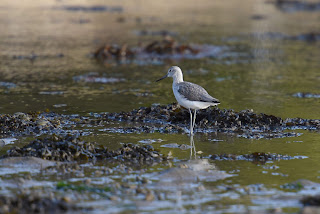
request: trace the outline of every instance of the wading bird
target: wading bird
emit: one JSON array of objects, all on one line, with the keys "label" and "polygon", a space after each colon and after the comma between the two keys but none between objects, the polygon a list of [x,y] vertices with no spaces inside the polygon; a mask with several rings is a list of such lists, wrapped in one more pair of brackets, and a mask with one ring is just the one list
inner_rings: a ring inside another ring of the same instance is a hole
[{"label": "wading bird", "polygon": [[[208,108],[210,106],[215,106],[220,104],[219,100],[210,96],[206,90],[202,87],[196,84],[184,81],[183,80],[183,75],[181,69],[177,66],[172,66],[168,71],[166,75],[156,81],[157,82],[167,77],[173,77],[173,82],[172,87],[174,95],[179,104],[184,107],[188,109],[190,114],[190,135],[193,135],[193,129],[195,125],[196,114],[197,110],[202,109]],[[192,110],[194,110],[194,115],[192,118]]]}]

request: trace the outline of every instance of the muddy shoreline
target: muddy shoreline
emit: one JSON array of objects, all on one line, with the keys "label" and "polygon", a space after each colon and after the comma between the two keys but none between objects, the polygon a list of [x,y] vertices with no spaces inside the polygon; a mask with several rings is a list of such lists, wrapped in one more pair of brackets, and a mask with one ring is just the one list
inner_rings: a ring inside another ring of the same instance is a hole
[{"label": "muddy shoreline", "polygon": [[[64,115],[51,112],[24,113],[6,114],[0,116],[1,137],[15,137],[32,136],[36,138],[22,147],[12,145],[0,159],[0,166],[5,167],[15,167],[10,170],[21,170],[21,167],[31,169],[43,177],[57,176],[58,180],[51,189],[52,194],[46,194],[48,187],[42,187],[38,190],[28,190],[28,195],[23,191],[6,196],[0,196],[0,204],[4,205],[0,212],[14,212],[21,213],[22,208],[32,212],[40,212],[55,207],[53,212],[57,213],[68,212],[89,211],[98,208],[86,203],[77,204],[78,199],[82,201],[99,198],[107,203],[114,203],[121,204],[122,199],[136,200],[140,203],[165,203],[175,197],[176,189],[181,190],[192,204],[193,199],[187,194],[191,191],[206,199],[208,191],[201,182],[213,182],[231,177],[236,175],[221,171],[216,167],[214,163],[225,161],[247,161],[270,170],[277,169],[277,166],[267,166],[269,162],[288,161],[307,158],[303,156],[291,156],[286,154],[266,153],[257,151],[250,154],[217,154],[213,151],[209,156],[203,157],[200,153],[195,155],[196,160],[185,161],[177,159],[170,154],[161,153],[148,144],[122,144],[119,149],[111,150],[100,144],[83,140],[82,136],[92,134],[88,128],[98,128],[107,132],[124,131],[121,133],[148,133],[157,132],[170,134],[179,133],[188,134],[189,112],[176,104],[162,105],[154,104],[149,107],[141,107],[130,112],[110,113],[93,113],[88,116],[72,115]],[[268,138],[298,136],[295,130],[303,129],[319,131],[320,127],[320,120],[312,119],[290,118],[284,119],[272,115],[260,114],[255,113],[251,110],[237,111],[214,108],[211,108],[198,112],[196,134],[212,132],[232,133],[239,137],[252,138]],[[246,186],[242,187],[224,186],[220,193],[222,199],[225,190],[234,194],[244,191],[253,191],[249,195],[254,196],[256,191],[266,191],[264,187]],[[14,181],[15,185],[23,187],[34,181],[31,176],[23,176]],[[158,172],[154,172],[150,178],[146,172],[146,166],[162,169]],[[306,199],[299,195],[294,198],[301,204],[308,206]],[[101,186],[99,180],[95,184],[95,179],[110,180],[110,182]],[[119,173],[126,175],[132,179],[124,178],[117,181]],[[285,178],[287,174],[277,173]],[[108,210],[103,205],[101,209]],[[89,173],[90,178],[84,177]],[[159,180],[152,180],[154,176]]]}]

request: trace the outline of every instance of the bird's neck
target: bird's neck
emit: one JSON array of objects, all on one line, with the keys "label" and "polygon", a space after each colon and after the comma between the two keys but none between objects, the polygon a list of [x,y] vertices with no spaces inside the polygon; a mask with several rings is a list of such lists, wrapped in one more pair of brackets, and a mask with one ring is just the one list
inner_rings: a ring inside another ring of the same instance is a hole
[{"label": "bird's neck", "polygon": [[183,77],[182,73],[178,72],[180,73],[177,73],[177,74],[173,76],[173,83],[176,84],[182,82],[183,82]]}]

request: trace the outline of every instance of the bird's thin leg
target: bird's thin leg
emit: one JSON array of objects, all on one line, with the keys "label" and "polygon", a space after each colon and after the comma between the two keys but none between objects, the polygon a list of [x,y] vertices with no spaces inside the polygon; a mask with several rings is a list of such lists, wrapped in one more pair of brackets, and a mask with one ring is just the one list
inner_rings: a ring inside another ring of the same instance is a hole
[{"label": "bird's thin leg", "polygon": [[189,107],[190,119],[190,136],[193,135],[193,130],[192,117],[192,113]]},{"label": "bird's thin leg", "polygon": [[198,110],[194,110],[193,122],[192,129],[194,129],[195,125],[196,115],[196,111]]}]

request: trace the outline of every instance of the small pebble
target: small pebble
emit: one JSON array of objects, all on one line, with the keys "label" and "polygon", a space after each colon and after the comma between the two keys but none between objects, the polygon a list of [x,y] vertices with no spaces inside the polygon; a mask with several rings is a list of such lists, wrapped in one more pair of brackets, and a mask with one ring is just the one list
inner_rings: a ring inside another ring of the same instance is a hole
[{"label": "small pebble", "polygon": [[150,191],[148,191],[145,198],[146,201],[153,201],[155,198],[154,194]]}]

